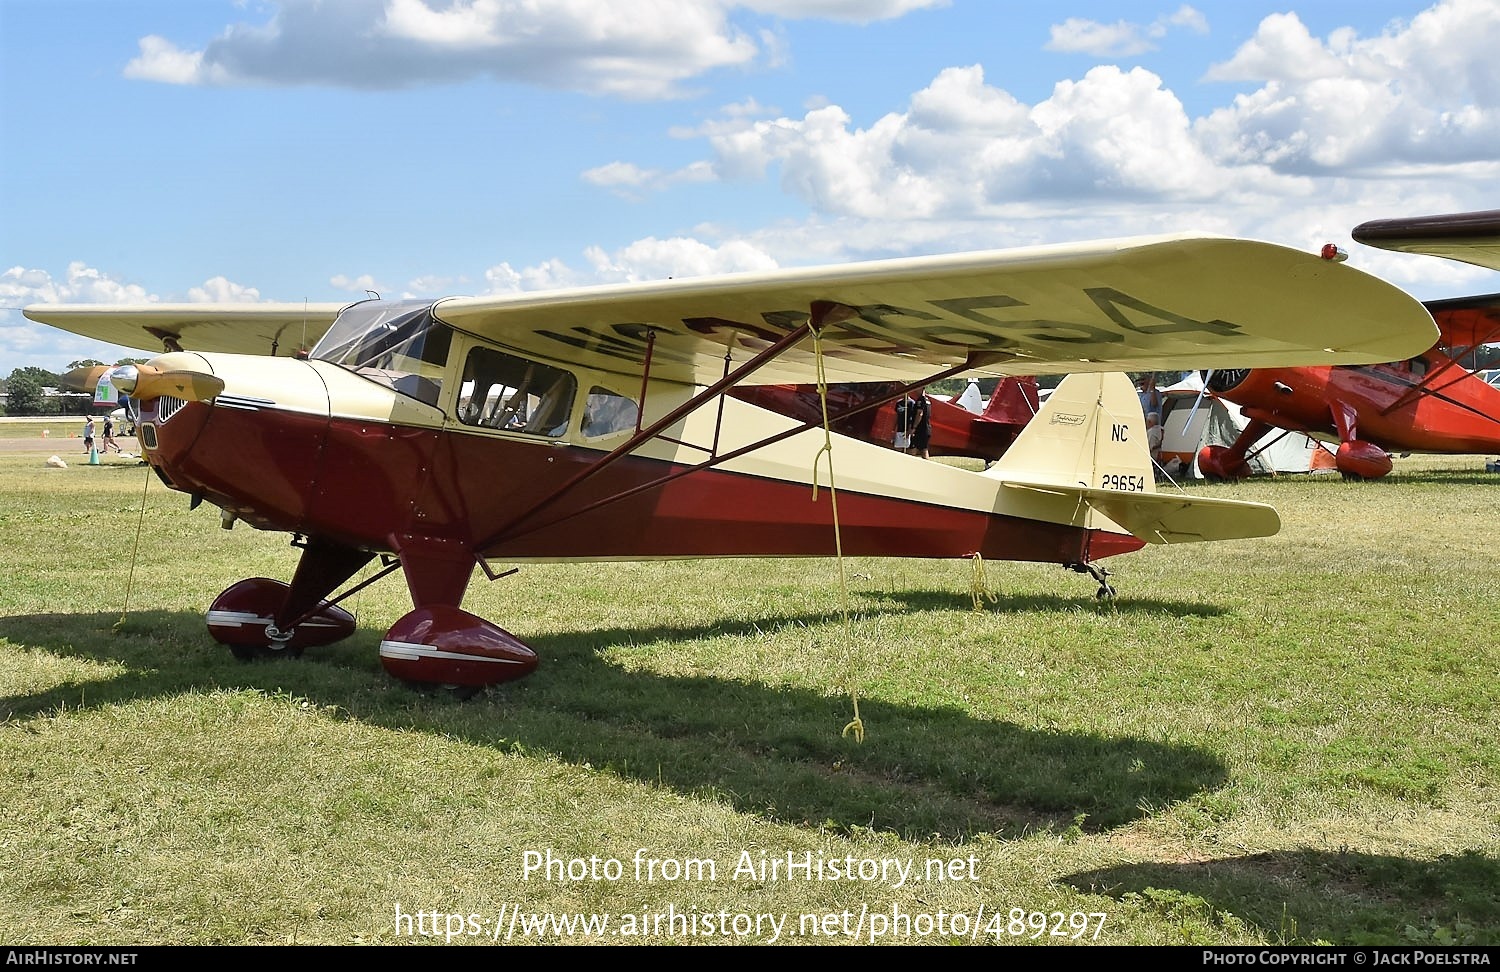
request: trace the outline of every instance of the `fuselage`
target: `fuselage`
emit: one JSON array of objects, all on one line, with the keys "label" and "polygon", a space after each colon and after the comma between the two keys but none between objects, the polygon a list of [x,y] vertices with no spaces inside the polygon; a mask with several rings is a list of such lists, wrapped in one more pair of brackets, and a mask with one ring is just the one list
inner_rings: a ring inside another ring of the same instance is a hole
[{"label": "fuselage", "polygon": [[521,361],[476,338],[454,332],[423,362],[380,358],[381,367],[328,360],[176,352],[151,362],[162,371],[209,373],[224,382],[223,391],[209,401],[184,401],[166,396],[142,403],[144,455],[168,485],[221,507],[226,518],[373,553],[452,550],[452,556],[522,561],[757,556],[835,556],[965,557],[1079,564],[1144,545],[1126,532],[1032,518],[994,479],[839,435],[834,457],[821,459],[826,433],[729,397],[687,414],[662,433],[612,457],[639,429],[689,399],[692,386],[653,383],[640,409],[641,382],[567,367],[565,362]]}]

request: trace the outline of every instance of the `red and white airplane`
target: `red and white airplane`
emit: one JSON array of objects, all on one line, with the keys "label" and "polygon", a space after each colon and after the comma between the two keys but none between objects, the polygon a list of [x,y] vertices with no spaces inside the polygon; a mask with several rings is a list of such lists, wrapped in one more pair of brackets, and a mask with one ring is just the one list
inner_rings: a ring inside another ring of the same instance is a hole
[{"label": "red and white airplane", "polygon": [[[1092,576],[1111,595],[1100,560],[1147,545],[1274,535],[1280,519],[1268,505],[1156,492],[1139,399],[1123,372],[1385,361],[1417,354],[1434,343],[1434,322],[1419,302],[1378,278],[1276,244],[1187,234],[498,296],[309,305],[37,305],[25,316],[114,344],[164,350],[147,364],[113,370],[111,381],[141,404],[138,435],[146,460],[166,485],[219,508],[221,523],[289,533],[301,559],[289,583],[254,577],[229,586],[207,610],[209,633],[239,656],[290,655],[349,636],[356,622],[337,602],[388,572],[402,571],[414,606],[385,633],[378,655],[393,677],[466,695],[532,672],[538,659],[516,636],[460,607],[475,570],[495,581],[523,562],[767,556],[969,558],[1055,563]],[[758,407],[726,393],[737,386],[889,381],[911,388],[956,375],[995,376],[1069,374],[998,462],[980,473],[921,459]],[[378,557],[384,569],[334,596]]]},{"label": "red and white airplane", "polygon": [[[1417,354],[1373,365],[1324,365],[1292,368],[1215,370],[1205,381],[1212,393],[1237,404],[1250,421],[1233,445],[1205,447],[1199,454],[1199,469],[1212,478],[1237,479],[1250,475],[1249,451],[1273,429],[1289,430],[1337,442],[1336,467],[1348,479],[1377,479],[1393,470],[1391,453],[1500,454],[1500,389],[1459,363],[1479,345],[1500,342],[1500,293],[1425,302],[1439,329],[1438,342]],[[1355,241],[1387,249],[1440,256],[1500,270],[1500,210],[1365,222],[1352,231]],[[1324,248],[1330,259],[1343,254],[1335,248]]]}]

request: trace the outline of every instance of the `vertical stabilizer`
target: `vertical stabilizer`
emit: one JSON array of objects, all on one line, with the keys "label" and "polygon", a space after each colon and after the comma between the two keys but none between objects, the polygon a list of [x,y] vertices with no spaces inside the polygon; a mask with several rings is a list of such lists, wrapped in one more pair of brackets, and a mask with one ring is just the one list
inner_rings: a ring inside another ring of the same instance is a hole
[{"label": "vertical stabilizer", "polygon": [[1157,492],[1146,437],[1145,417],[1133,385],[1124,374],[1069,375],[1053,392],[1041,410],[996,464],[980,474],[1002,481],[1018,509],[1035,518],[1100,530],[1128,532],[1150,543],[1164,544],[1270,536],[1279,531],[1280,521],[1274,509],[1264,504]]},{"label": "vertical stabilizer", "polygon": [[1155,492],[1155,484],[1143,413],[1133,384],[1123,373],[1071,374],[1061,382],[1011,446],[984,475],[1031,484],[1108,489],[1129,492]]}]

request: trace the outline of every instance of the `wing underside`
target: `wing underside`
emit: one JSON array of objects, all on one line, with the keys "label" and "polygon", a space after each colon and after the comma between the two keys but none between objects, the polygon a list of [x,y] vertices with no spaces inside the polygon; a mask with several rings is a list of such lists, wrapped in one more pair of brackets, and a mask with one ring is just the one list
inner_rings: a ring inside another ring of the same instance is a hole
[{"label": "wing underside", "polygon": [[1388,250],[1437,256],[1500,271],[1500,209],[1440,215],[1374,220],[1357,225],[1350,235],[1358,242]]},{"label": "wing underside", "polygon": [[101,304],[35,305],[24,308],[25,317],[100,341],[155,353],[182,350],[289,356],[313,346],[328,329],[345,303],[285,304],[243,302],[228,304],[173,304],[107,305]]}]

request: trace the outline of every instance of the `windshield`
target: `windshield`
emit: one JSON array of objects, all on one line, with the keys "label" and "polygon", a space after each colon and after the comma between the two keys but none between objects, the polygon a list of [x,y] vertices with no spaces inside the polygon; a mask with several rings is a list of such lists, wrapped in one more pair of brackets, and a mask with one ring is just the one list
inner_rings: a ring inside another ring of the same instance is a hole
[{"label": "windshield", "polygon": [[309,357],[336,364],[431,404],[436,404],[451,342],[451,330],[432,319],[430,300],[387,301],[371,300],[358,303],[344,309],[312,351]]}]

